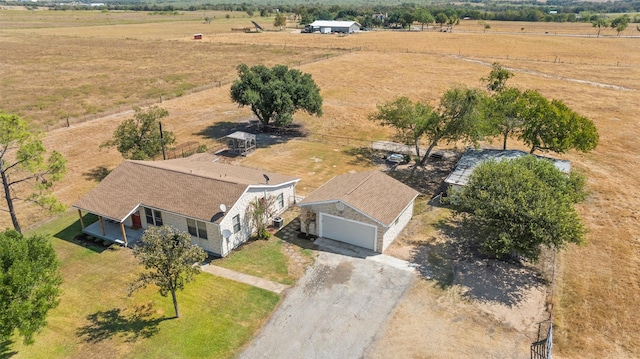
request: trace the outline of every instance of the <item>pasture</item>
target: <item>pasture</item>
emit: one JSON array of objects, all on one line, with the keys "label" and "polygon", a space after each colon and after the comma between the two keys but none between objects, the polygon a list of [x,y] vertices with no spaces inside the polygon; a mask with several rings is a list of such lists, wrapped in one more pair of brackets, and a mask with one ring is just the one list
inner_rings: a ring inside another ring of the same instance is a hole
[{"label": "pasture", "polygon": [[[590,24],[516,23],[491,22],[489,31],[476,22],[464,22],[451,33],[376,31],[347,36],[299,34],[291,30],[256,33],[231,33],[230,28],[251,24],[241,13],[216,16],[211,24],[204,24],[202,12],[169,16],[122,12],[85,12],[0,11],[0,61],[2,68],[0,110],[19,114],[41,129],[50,128],[45,140],[47,148],[60,150],[69,160],[69,173],[55,192],[68,205],[95,185],[100,174],[115,167],[122,159],[115,150],[98,150],[98,144],[110,137],[113,127],[132,114],[131,106],[160,101],[170,115],[162,125],[176,134],[179,143],[194,141],[210,144],[225,129],[252,118],[249,109],[236,107],[229,99],[229,87],[239,63],[288,64],[312,75],[324,96],[323,118],[297,114],[294,120],[308,131],[376,140],[391,138],[391,132],[368,121],[367,116],[378,104],[401,95],[435,104],[444,90],[455,85],[480,87],[493,62],[499,61],[516,73],[510,84],[525,89],[536,89],[549,98],[561,99],[571,108],[595,121],[600,134],[600,146],[590,154],[572,153],[557,156],[571,161],[573,169],[587,174],[590,197],[579,209],[589,230],[587,246],[572,246],[558,256],[554,297],[550,299],[554,309],[555,335],[554,356],[566,358],[600,357],[633,358],[640,355],[640,321],[636,318],[640,302],[640,195],[640,177],[638,172],[640,125],[637,113],[640,100],[640,37],[616,37],[611,29],[598,39]],[[357,151],[343,146],[302,143],[298,152],[295,140],[271,146],[243,160],[248,164],[302,177],[300,194],[304,195],[333,175],[369,166],[358,162]],[[20,205],[20,219],[26,224],[34,225],[46,218],[44,214]],[[77,118],[90,113],[95,120],[80,122]],[[204,33],[203,41],[191,40],[192,33]],[[272,19],[256,18],[263,25],[272,24]],[[11,223],[5,214],[0,219],[4,227]],[[65,118],[70,117],[70,127],[66,127]]]}]

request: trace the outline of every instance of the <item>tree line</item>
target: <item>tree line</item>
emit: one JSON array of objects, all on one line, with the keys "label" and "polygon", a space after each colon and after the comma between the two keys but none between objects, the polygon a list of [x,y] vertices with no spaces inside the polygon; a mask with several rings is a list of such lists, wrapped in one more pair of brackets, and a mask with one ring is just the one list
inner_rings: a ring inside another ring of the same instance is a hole
[{"label": "tree line", "polygon": [[[531,2],[503,2],[483,1],[481,7],[476,0],[455,4],[422,4],[408,3],[394,6],[388,5],[330,5],[314,4],[310,5],[290,4],[271,4],[261,5],[244,3],[240,4],[188,4],[182,5],[173,3],[167,4],[159,3],[107,3],[97,9],[161,12],[213,10],[220,11],[236,11],[245,12],[249,17],[256,16],[269,17],[280,12],[290,14],[302,24],[307,24],[317,20],[354,20],[366,27],[406,27],[414,21],[421,23],[426,11],[435,19],[439,18],[445,21],[439,23],[444,24],[451,18],[457,19],[511,21],[546,22],[592,22],[595,15],[611,13],[627,13],[640,12],[640,0],[625,0],[612,2],[599,2],[549,1],[545,3]],[[87,5],[69,5],[57,3],[44,6],[57,10],[78,9],[96,9]],[[629,17],[630,22],[640,23],[640,15],[636,14]],[[385,16],[373,16],[381,13]]]},{"label": "tree line", "polygon": [[417,156],[421,157],[420,146],[424,142],[429,146],[418,163],[424,165],[435,146],[442,142],[453,142],[462,141],[466,143],[476,145],[482,140],[501,139],[503,149],[507,149],[508,139],[518,139],[530,148],[530,154],[539,151],[549,151],[563,153],[573,149],[586,152],[595,148],[599,140],[597,130],[592,121],[572,110],[560,100],[548,100],[536,90],[522,90],[506,85],[507,80],[514,74],[496,62],[488,77],[483,79],[486,84],[486,91],[463,87],[453,87],[445,92],[436,106],[423,102],[414,102],[404,96],[377,106],[377,111],[370,114],[369,119],[384,126],[388,126],[396,129],[396,138],[405,144],[415,146]]}]

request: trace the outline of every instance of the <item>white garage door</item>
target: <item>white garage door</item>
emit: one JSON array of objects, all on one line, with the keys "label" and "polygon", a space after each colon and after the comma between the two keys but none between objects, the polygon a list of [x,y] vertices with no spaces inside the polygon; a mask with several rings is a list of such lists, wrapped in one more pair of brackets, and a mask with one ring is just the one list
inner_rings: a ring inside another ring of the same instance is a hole
[{"label": "white garage door", "polygon": [[321,237],[332,239],[373,250],[375,251],[376,235],[377,228],[375,226],[360,222],[346,219],[322,213],[320,215],[320,220],[319,233]]}]

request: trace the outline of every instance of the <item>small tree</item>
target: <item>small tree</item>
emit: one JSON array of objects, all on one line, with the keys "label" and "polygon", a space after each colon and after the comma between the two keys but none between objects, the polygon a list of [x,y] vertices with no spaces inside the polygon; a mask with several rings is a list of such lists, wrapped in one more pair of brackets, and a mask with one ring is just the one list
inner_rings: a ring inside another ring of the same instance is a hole
[{"label": "small tree", "polygon": [[492,66],[492,70],[487,78],[482,78],[481,80],[486,83],[486,86],[489,91],[493,93],[498,92],[502,92],[506,87],[506,81],[515,75],[512,72],[505,68],[498,62],[494,62]]},{"label": "small tree", "polygon": [[408,97],[399,97],[396,100],[377,106],[378,110],[368,116],[370,120],[379,123],[383,126],[390,126],[396,129],[396,135],[404,144],[415,146],[416,155],[420,158],[420,139],[432,122],[437,121],[436,114],[431,106],[419,102],[413,103]]},{"label": "small tree", "polygon": [[183,290],[185,283],[191,282],[196,274],[200,274],[200,268],[197,264],[206,258],[206,254],[200,247],[191,244],[191,235],[186,232],[181,232],[171,227],[164,226],[160,227],[151,227],[145,231],[138,245],[134,247],[133,254],[148,271],[141,274],[137,280],[130,285],[130,295],[136,290],[151,284],[158,286],[160,294],[165,297],[170,293],[172,297],[176,318],[180,317],[176,295],[177,290]]},{"label": "small tree", "polygon": [[621,32],[622,32],[627,28],[630,21],[631,20],[627,14],[620,16],[611,21],[610,26],[612,28],[616,30],[618,38],[620,36]]},{"label": "small tree", "polygon": [[482,247],[487,254],[501,258],[524,258],[535,261],[539,258],[541,246],[560,249],[568,243],[583,243],[586,231],[573,205],[584,200],[585,196],[584,186],[586,181],[584,177],[573,173],[569,177],[558,170],[550,161],[539,159],[534,156],[526,156],[515,160],[491,161],[480,164],[471,175],[469,182],[462,191],[451,191],[447,200],[457,215],[464,215],[463,223],[477,233]]},{"label": "small tree", "polygon": [[22,337],[25,344],[33,344],[35,335],[46,325],[46,316],[49,310],[58,306],[60,291],[59,287],[62,282],[62,277],[59,271],[59,265],[55,251],[48,240],[41,236],[24,237],[18,232],[10,229],[0,233],[0,341],[9,340],[16,331]]},{"label": "small tree", "polygon": [[436,14],[435,18],[435,22],[439,24],[441,29],[445,23],[449,20],[447,15],[443,12],[439,12],[441,13]]},{"label": "small tree", "polygon": [[66,161],[60,152],[54,151],[45,159],[46,150],[39,133],[34,133],[29,130],[27,123],[15,115],[5,114],[0,113],[0,178],[5,200],[7,206],[6,210],[10,215],[14,229],[21,233],[21,227],[18,220],[14,202],[22,200],[35,204],[53,213],[63,212],[65,208],[51,193],[52,185],[61,179],[66,172]]},{"label": "small tree", "polygon": [[420,163],[424,165],[432,150],[442,140],[449,142],[461,140],[475,145],[489,132],[485,122],[484,109],[484,105],[486,102],[486,96],[483,92],[476,89],[471,89],[459,87],[455,87],[446,91],[440,100],[437,115],[430,118],[429,122],[423,134],[428,138],[429,146]]},{"label": "small tree", "polygon": [[605,17],[601,16],[596,16],[596,18],[592,20],[592,26],[596,28],[597,28],[597,37],[599,37],[602,28],[605,28],[609,26],[609,22]]},{"label": "small tree", "polygon": [[281,29],[287,25],[287,20],[285,15],[281,12],[277,12],[274,23],[274,26],[279,28]]},{"label": "small tree", "polygon": [[525,120],[525,115],[527,108],[527,103],[522,93],[519,89],[510,87],[494,94],[487,103],[486,110],[486,115],[489,125],[496,135],[502,136],[503,151],[507,149],[507,139],[513,137],[520,137]]},{"label": "small tree", "polygon": [[104,147],[116,147],[125,159],[146,160],[162,153],[163,145],[169,146],[175,143],[175,137],[173,133],[169,131],[164,131],[160,132],[160,119],[168,116],[168,112],[164,109],[157,106],[153,106],[144,111],[140,108],[136,108],[134,117],[126,120],[120,124],[114,132],[112,139],[104,142],[99,146]]},{"label": "small tree", "polygon": [[247,208],[247,215],[258,239],[269,239],[269,234],[266,230],[269,222],[277,212],[274,207],[275,199],[271,194],[264,197],[257,197],[251,202]]},{"label": "small tree", "polygon": [[262,65],[255,66],[250,68],[242,63],[238,68],[239,79],[235,81],[231,87],[231,97],[234,102],[238,103],[240,107],[248,106],[264,126],[274,121],[277,125],[283,126],[292,122],[294,113],[298,110],[303,110],[310,114],[322,116],[322,98],[318,87],[310,75],[301,72],[283,65],[277,65],[272,68],[268,68]]},{"label": "small tree", "polygon": [[435,19],[431,13],[426,9],[422,8],[416,10],[414,14],[415,20],[421,23],[421,31],[424,31],[424,25],[427,24],[427,28],[430,23],[434,23]]}]

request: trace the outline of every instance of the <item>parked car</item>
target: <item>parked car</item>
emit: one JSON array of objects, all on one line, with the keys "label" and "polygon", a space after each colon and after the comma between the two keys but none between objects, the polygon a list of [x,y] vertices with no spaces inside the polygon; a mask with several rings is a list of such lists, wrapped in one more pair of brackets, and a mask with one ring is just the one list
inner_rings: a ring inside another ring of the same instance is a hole
[{"label": "parked car", "polygon": [[386,157],[386,160],[393,163],[400,164],[404,162],[404,157],[402,154],[392,153]]}]

